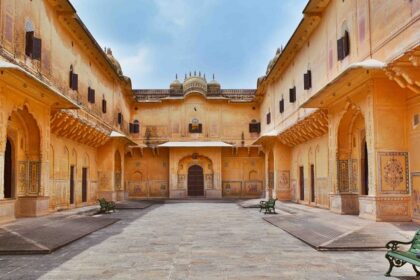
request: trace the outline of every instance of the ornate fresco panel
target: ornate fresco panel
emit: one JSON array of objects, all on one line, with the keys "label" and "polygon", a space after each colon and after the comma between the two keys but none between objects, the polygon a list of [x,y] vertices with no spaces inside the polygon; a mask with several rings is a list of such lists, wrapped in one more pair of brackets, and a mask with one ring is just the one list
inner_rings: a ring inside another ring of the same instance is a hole
[{"label": "ornate fresco panel", "polygon": [[420,219],[420,172],[415,172],[411,173],[412,195],[413,213],[413,218],[415,218]]},{"label": "ornate fresco panel", "polygon": [[278,184],[279,190],[286,190],[290,189],[290,171],[288,170],[281,170],[283,171],[279,171],[279,177]]},{"label": "ornate fresco panel", "polygon": [[18,195],[37,195],[38,193],[40,184],[41,164],[39,161],[19,161],[18,166],[19,166],[18,179]]},{"label": "ornate fresco panel", "polygon": [[150,185],[149,186],[150,190],[149,191],[149,196],[152,197],[167,197],[169,194],[168,182],[166,181],[149,181]]},{"label": "ornate fresco panel", "polygon": [[147,181],[129,181],[128,184],[128,190],[129,196],[134,197],[147,197],[148,195],[147,185]]},{"label": "ornate fresco panel", "polygon": [[358,183],[358,160],[356,159],[350,159],[349,166],[349,190],[352,192],[358,192],[357,181]]},{"label": "ornate fresco panel", "polygon": [[240,181],[223,181],[222,184],[222,195],[227,197],[231,196],[232,197],[237,197],[241,196],[242,190],[242,182]]},{"label": "ornate fresco panel", "polygon": [[339,192],[348,192],[349,190],[349,164],[348,160],[337,160],[337,168],[338,184],[338,188]]},{"label": "ornate fresco panel", "polygon": [[242,194],[244,196],[260,196],[263,190],[263,183],[262,181],[258,181],[254,180],[252,181],[246,181],[244,182],[244,186]]},{"label": "ornate fresco panel", "polygon": [[384,194],[409,194],[409,185],[408,156],[408,152],[378,152],[378,169],[379,191]]},{"label": "ornate fresco panel", "polygon": [[208,189],[212,189],[213,187],[213,176],[214,178],[213,174],[206,174],[204,175],[205,181],[205,188]]}]

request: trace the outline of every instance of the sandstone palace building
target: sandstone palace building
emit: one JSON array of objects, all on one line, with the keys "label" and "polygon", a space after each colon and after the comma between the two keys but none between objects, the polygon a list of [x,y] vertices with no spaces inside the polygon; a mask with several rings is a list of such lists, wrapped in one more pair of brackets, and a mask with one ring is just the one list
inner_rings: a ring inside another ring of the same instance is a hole
[{"label": "sandstone palace building", "polygon": [[256,89],[226,89],[212,76],[196,71],[178,77],[164,89],[134,89],[110,50],[99,46],[68,0],[1,0],[0,8],[0,223],[23,217],[44,215],[58,210],[94,204],[102,197],[111,200],[138,199],[238,199],[268,197],[329,209],[335,213],[355,215],[379,221],[420,221],[420,0],[310,0],[304,10],[302,20],[285,46],[277,50],[264,75],[256,80]]}]

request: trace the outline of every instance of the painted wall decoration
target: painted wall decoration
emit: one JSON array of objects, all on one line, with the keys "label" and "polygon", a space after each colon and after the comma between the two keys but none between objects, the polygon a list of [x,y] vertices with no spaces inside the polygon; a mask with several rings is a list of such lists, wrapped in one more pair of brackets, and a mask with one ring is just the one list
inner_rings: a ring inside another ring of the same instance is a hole
[{"label": "painted wall decoration", "polygon": [[237,197],[241,196],[242,190],[242,182],[240,181],[223,181],[222,184],[222,195],[227,197],[231,196],[232,197]]},{"label": "painted wall decoration", "polygon": [[378,159],[379,163],[378,167],[378,171],[379,189],[381,193],[386,194],[409,194],[408,161],[408,152],[378,152]]},{"label": "painted wall decoration", "polygon": [[[212,189],[213,187],[213,176],[214,178],[213,174],[205,174],[205,187],[208,189]],[[210,166],[209,168],[211,168]]]},{"label": "painted wall decoration", "polygon": [[420,219],[420,172],[414,172],[412,173],[411,174],[412,193],[412,197],[413,215],[413,218]]},{"label": "painted wall decoration", "polygon": [[166,197],[169,195],[168,182],[166,181],[161,181],[155,180],[157,181],[149,181],[149,196],[152,197]]},{"label": "painted wall decoration", "polygon": [[349,164],[348,160],[337,160],[337,170],[338,184],[338,188],[339,192],[348,192],[349,190]]},{"label": "painted wall decoration", "polygon": [[349,185],[349,190],[352,192],[358,192],[358,159],[350,159],[349,166],[350,167],[349,172],[349,176],[350,180]]},{"label": "painted wall decoration", "polygon": [[289,189],[290,187],[290,172],[287,170],[281,170],[283,171],[279,171],[279,190]]},{"label": "painted wall decoration", "polygon": [[262,194],[263,188],[263,182],[261,181],[245,181],[244,184],[243,193],[242,191],[242,196],[259,196]]},{"label": "painted wall decoration", "polygon": [[128,188],[129,196],[132,197],[147,197],[148,195],[147,182],[145,181],[131,181],[129,182],[128,183]]}]

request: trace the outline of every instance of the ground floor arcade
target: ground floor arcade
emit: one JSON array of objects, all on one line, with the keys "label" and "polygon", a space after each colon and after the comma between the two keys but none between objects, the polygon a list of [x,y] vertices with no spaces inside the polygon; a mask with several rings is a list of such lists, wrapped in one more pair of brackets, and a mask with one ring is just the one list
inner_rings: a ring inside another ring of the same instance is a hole
[{"label": "ground floor arcade", "polygon": [[336,213],[354,215],[378,221],[419,221],[419,170],[420,154],[416,148],[419,143],[419,117],[420,101],[418,94],[388,78],[383,63],[370,61],[366,66],[351,67],[302,106],[303,117],[297,118],[295,124],[283,130],[272,133],[263,134],[256,143],[262,145],[266,154],[268,181],[267,194],[282,200],[289,200],[317,207],[327,208]]}]

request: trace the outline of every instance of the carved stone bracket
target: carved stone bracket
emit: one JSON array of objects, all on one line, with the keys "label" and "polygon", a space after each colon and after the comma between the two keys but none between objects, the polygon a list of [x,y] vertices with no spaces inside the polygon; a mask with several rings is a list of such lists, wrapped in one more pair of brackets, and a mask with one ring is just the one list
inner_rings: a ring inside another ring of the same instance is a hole
[{"label": "carved stone bracket", "polygon": [[321,109],[299,121],[294,125],[283,132],[279,136],[279,138],[282,143],[288,146],[292,147],[305,142],[311,139],[324,135],[328,130],[328,121],[327,110]]}]

